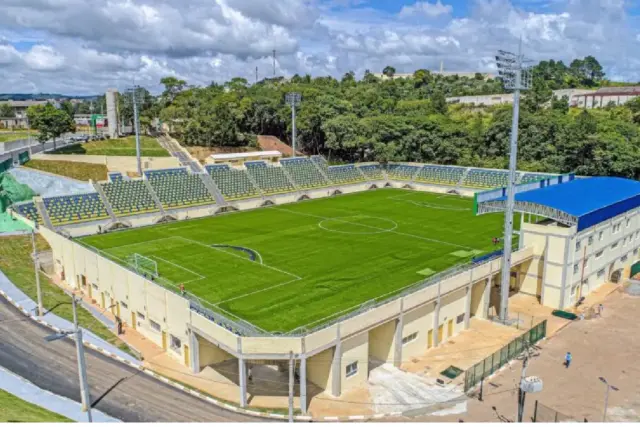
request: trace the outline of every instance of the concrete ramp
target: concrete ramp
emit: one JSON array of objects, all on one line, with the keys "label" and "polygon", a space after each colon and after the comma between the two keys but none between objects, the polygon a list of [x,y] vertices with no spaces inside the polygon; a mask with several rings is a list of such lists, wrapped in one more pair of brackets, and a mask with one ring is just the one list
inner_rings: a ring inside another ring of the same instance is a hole
[{"label": "concrete ramp", "polygon": [[22,167],[10,169],[9,172],[18,182],[28,185],[35,193],[43,197],[50,197],[80,193],[94,192],[96,190],[88,182],[84,182],[51,174],[40,172],[32,169]]},{"label": "concrete ramp", "polygon": [[466,412],[466,397],[460,388],[452,385],[438,385],[434,378],[426,378],[419,375],[402,371],[389,364],[385,364],[372,370],[369,375],[369,389],[375,413],[402,412],[409,416],[426,415],[446,415]]}]

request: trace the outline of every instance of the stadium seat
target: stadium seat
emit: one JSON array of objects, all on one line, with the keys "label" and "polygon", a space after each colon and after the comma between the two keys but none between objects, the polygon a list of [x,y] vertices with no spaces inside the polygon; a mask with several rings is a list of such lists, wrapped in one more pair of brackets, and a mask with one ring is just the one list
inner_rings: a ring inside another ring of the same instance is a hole
[{"label": "stadium seat", "polygon": [[265,195],[270,195],[297,191],[293,185],[289,180],[281,166],[267,166],[265,162],[245,162],[245,166],[247,166],[247,171],[262,190]]},{"label": "stadium seat", "polygon": [[147,179],[150,179],[158,177],[177,176],[184,176],[188,174],[185,168],[172,168],[170,169],[150,170],[144,171],[144,175],[145,175]]},{"label": "stadium seat", "polygon": [[383,180],[384,176],[382,168],[379,164],[365,164],[367,165],[356,166],[364,173],[368,180]]},{"label": "stadium seat", "polygon": [[458,184],[464,173],[465,168],[452,166],[428,165],[425,165],[420,171],[415,180],[417,182],[421,182],[452,186]]},{"label": "stadium seat", "polygon": [[411,181],[420,168],[418,166],[402,164],[388,164],[387,167],[387,173],[390,179],[404,180]]},{"label": "stadium seat", "polygon": [[295,182],[299,188],[307,189],[325,187],[330,184],[310,159],[303,157],[296,157],[298,158],[282,159],[280,162]]},{"label": "stadium seat", "polygon": [[207,165],[206,169],[220,190],[223,196],[227,200],[235,200],[255,197],[259,197],[260,193],[255,187],[249,178],[245,170],[235,169],[230,168],[229,165],[223,164],[218,165]]},{"label": "stadium seat", "polygon": [[339,185],[344,184],[357,183],[366,181],[366,178],[358,171],[354,165],[350,164],[351,165],[332,166],[328,167],[328,176],[331,181],[335,184]]},{"label": "stadium seat", "polygon": [[504,170],[473,169],[472,169],[471,169],[466,176],[462,186],[468,187],[485,188],[492,188],[505,187],[508,183],[508,171]]},{"label": "stadium seat", "polygon": [[65,196],[59,196],[44,199],[44,204],[52,225],[60,225],[90,221],[104,219],[110,217],[98,193],[89,193],[87,194],[81,194]]},{"label": "stadium seat", "polygon": [[541,181],[543,180],[557,177],[558,175],[533,173],[531,172],[525,172],[520,181],[521,184],[525,184],[528,183]]},{"label": "stadium seat", "polygon": [[12,209],[21,215],[25,217],[31,221],[35,222],[39,224],[43,224],[43,221],[39,214],[34,202],[30,201],[31,202],[26,202],[12,205]]},{"label": "stadium seat", "polygon": [[128,181],[122,181],[102,184],[106,197],[111,205],[116,216],[125,216],[157,211],[159,210],[155,203],[153,197],[142,180],[132,180]]},{"label": "stadium seat", "polygon": [[145,172],[153,189],[164,208],[168,209],[208,204],[214,204],[215,202],[202,180],[199,176],[194,174],[190,175],[183,168],[165,173],[157,173],[161,171],[154,171],[150,173]]},{"label": "stadium seat", "polygon": [[110,183],[111,182],[122,181],[123,179],[123,175],[119,172],[110,172],[108,175]]}]

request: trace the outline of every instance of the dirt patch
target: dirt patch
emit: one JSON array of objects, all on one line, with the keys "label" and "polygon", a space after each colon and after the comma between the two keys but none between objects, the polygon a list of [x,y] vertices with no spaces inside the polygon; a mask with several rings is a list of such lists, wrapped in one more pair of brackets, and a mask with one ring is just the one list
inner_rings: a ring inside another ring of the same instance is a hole
[{"label": "dirt patch", "polygon": [[[291,147],[273,136],[260,135],[257,137],[259,146],[264,151],[278,151],[285,156],[291,156],[293,151]],[[305,155],[301,152],[297,151],[297,155]]]}]

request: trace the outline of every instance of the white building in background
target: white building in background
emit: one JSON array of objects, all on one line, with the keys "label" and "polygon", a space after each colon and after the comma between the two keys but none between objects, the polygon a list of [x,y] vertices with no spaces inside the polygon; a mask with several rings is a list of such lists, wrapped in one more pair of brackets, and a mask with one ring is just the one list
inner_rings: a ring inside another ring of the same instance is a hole
[{"label": "white building in background", "polygon": [[110,138],[116,138],[119,136],[118,127],[117,99],[118,92],[117,89],[108,89],[106,93],[107,114],[108,126],[108,134]]},{"label": "white building in background", "polygon": [[640,95],[640,86],[630,86],[626,87],[611,87],[601,88],[597,90],[582,93],[575,96],[571,101],[575,100],[575,104],[571,103],[572,106],[587,108],[597,108],[606,107],[609,103],[613,103],[616,105],[622,105]]}]

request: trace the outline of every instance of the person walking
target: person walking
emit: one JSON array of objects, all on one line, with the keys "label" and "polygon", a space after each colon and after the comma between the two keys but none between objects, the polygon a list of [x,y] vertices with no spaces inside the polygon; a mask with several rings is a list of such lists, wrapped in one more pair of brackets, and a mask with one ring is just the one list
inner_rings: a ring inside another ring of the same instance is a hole
[{"label": "person walking", "polygon": [[568,369],[572,361],[572,356],[570,352],[567,352],[565,358],[565,367]]}]

